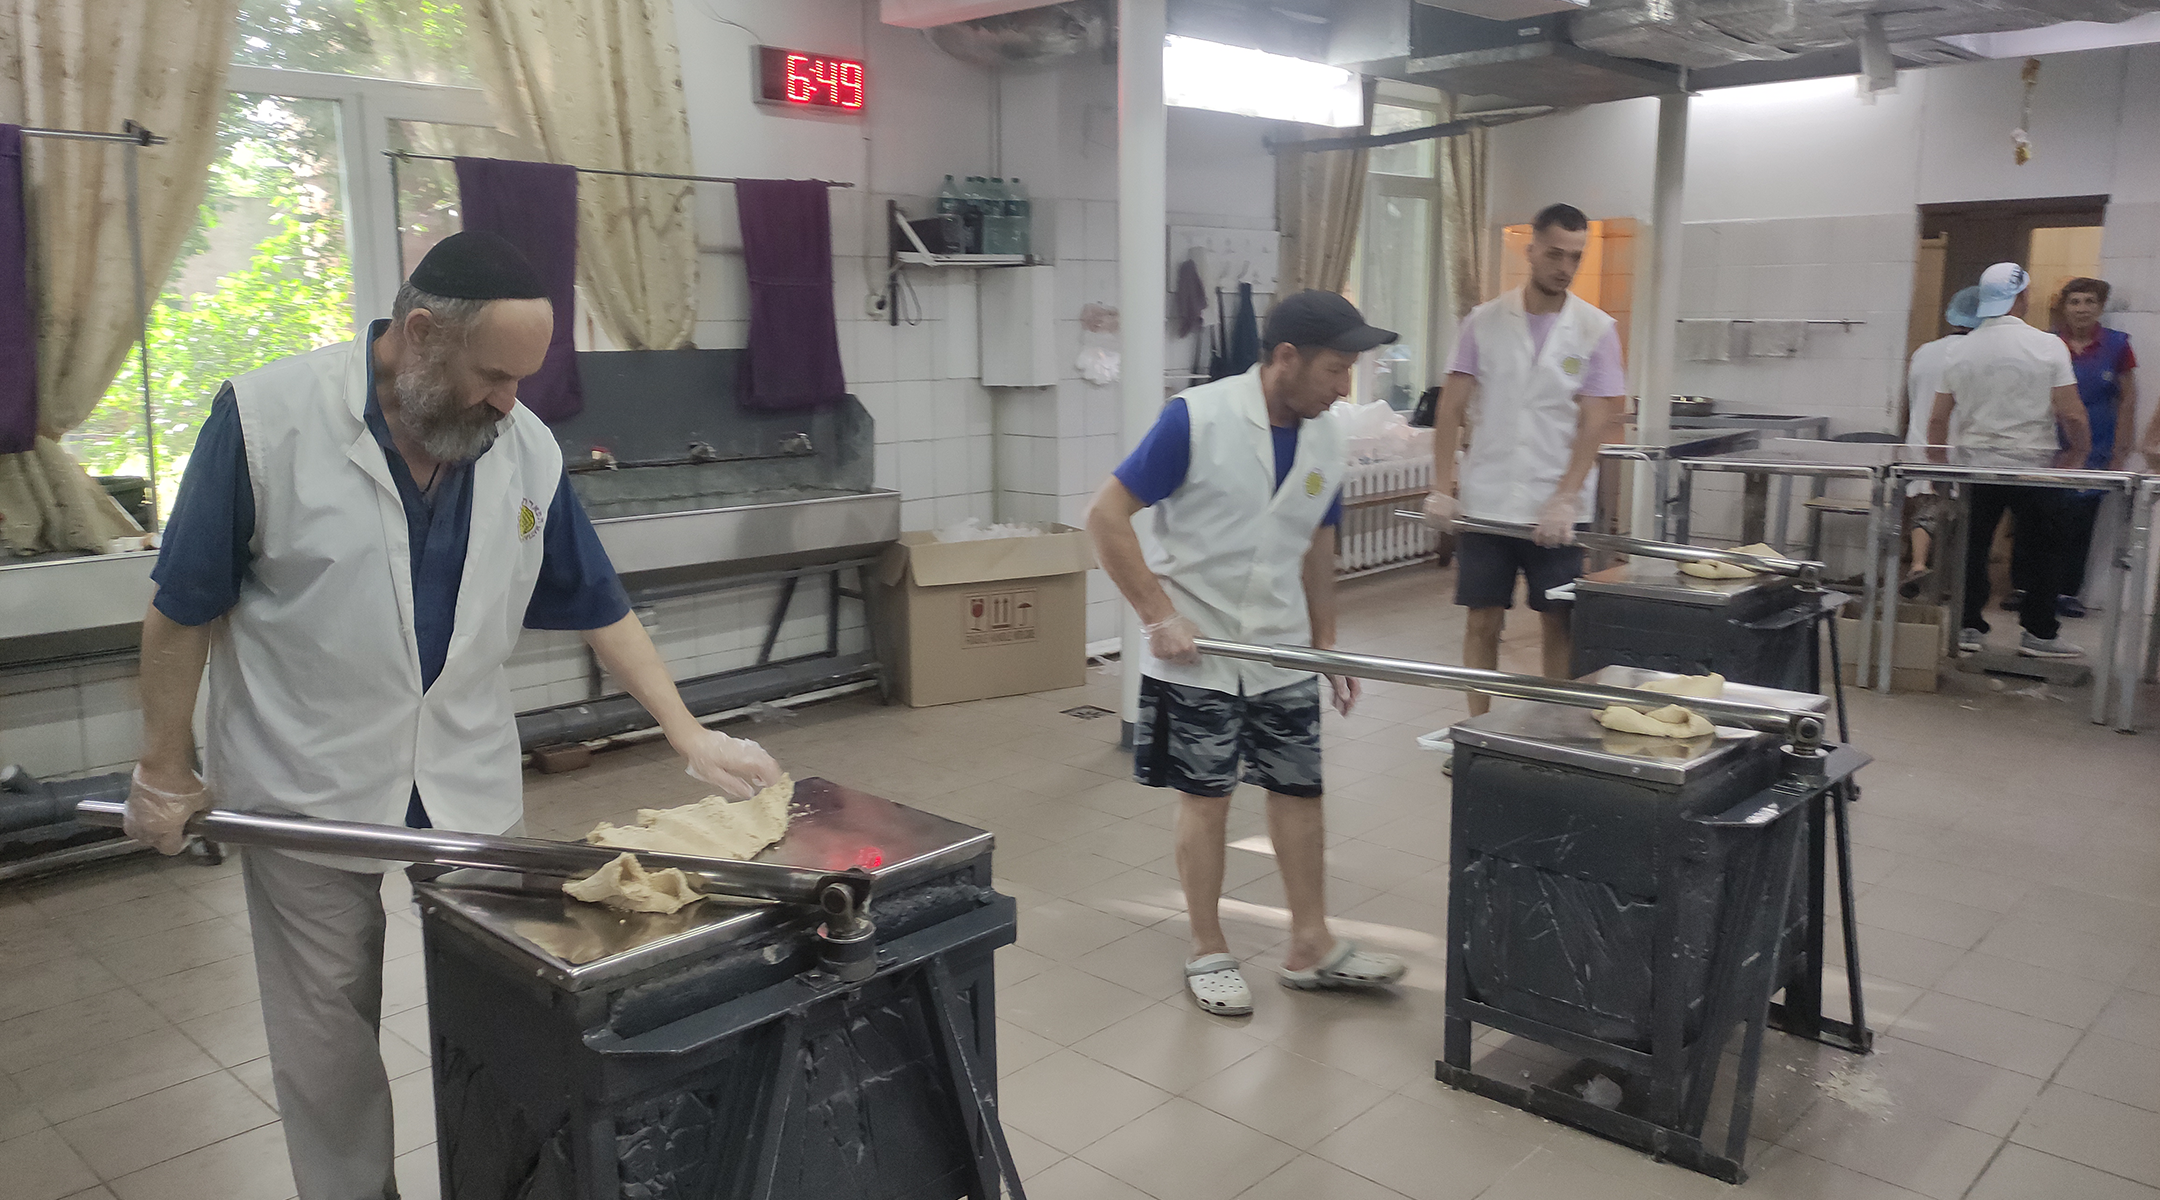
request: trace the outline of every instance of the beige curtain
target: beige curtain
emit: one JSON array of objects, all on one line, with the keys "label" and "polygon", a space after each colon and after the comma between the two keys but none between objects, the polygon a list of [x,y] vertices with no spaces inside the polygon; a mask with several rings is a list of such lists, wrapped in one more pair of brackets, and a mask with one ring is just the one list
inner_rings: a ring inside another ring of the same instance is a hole
[{"label": "beige curtain", "polygon": [[236,22],[237,0],[0,0],[0,114],[34,127],[118,131],[129,118],[170,140],[138,153],[141,231],[148,296],[135,296],[125,182],[125,150],[115,144],[26,138],[33,299],[38,311],[40,438],[29,454],[0,457],[0,541],[17,554],[66,549],[102,552],[110,539],[136,530],[57,441],[94,409],[139,336],[138,304],[155,296],[195,218],[216,146],[216,126]]},{"label": "beige curtain", "polygon": [[[1279,143],[1276,152],[1278,226],[1281,236],[1277,291],[1284,296],[1308,288],[1340,292],[1348,281],[1361,224],[1369,153],[1365,150],[1305,150],[1288,141]],[[1346,136],[1354,131],[1298,125],[1297,136],[1308,139]]]},{"label": "beige curtain", "polygon": [[[1487,202],[1489,131],[1482,129],[1438,140],[1442,210],[1442,248],[1447,277],[1447,290],[1454,318],[1459,321],[1484,299],[1491,257]],[[1442,120],[1452,119],[1456,101],[1451,96],[1448,115]]]},{"label": "beige curtain", "polygon": [[[467,0],[465,8],[475,65],[503,132],[534,159],[578,166],[685,174],[693,171],[671,0]],[[673,349],[690,345],[694,329],[697,253],[689,184],[584,174],[579,183],[578,259],[580,279],[613,340],[627,349]]]}]

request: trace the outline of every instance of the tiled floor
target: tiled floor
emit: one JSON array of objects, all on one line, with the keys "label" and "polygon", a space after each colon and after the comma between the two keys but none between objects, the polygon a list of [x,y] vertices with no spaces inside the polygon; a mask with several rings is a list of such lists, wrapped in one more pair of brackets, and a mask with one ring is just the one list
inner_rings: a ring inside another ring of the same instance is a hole
[{"label": "tiled floor", "polygon": [[[924,711],[847,701],[752,729],[798,775],[820,774],[993,829],[1004,888],[1021,902],[1021,943],[1000,953],[1001,1064],[1006,1123],[1034,1200],[1497,1200],[1722,1196],[1725,1186],[1433,1082],[1441,1004],[1447,783],[1411,738],[1463,714],[1456,694],[1376,685],[1357,716],[1328,725],[1331,899],[1339,930],[1412,959],[1405,986],[1381,998],[1295,994],[1270,985],[1286,923],[1255,796],[1235,808],[1227,910],[1234,946],[1252,965],[1259,1010],[1241,1022],[1203,1016],[1181,995],[1182,907],[1170,855],[1171,806],[1127,781],[1114,720],[1080,721],[1060,711],[1088,701],[1115,707],[1116,678],[1098,674],[1085,689]],[[2160,1200],[2160,734],[2125,737],[2086,724],[2082,704],[1956,679],[1939,697],[1852,697],[1859,744],[1876,756],[1855,821],[1868,993],[1881,1052],[1866,1060],[1772,1036],[1745,1194],[1789,1199]],[[235,868],[140,859],[0,895],[0,1194],[11,1200],[281,1200],[289,1195]],[[395,875],[384,1045],[397,1084],[399,1170],[409,1198],[436,1194],[417,930]],[[527,778],[531,825],[559,836],[702,792],[654,747],[614,752],[576,775]],[[1429,571],[1363,581],[1346,589],[1346,646],[1453,662],[1461,624]],[[1540,1048],[1486,1037],[1487,1068],[1541,1069]],[[1518,616],[1504,665],[1533,669],[1532,622]]]}]

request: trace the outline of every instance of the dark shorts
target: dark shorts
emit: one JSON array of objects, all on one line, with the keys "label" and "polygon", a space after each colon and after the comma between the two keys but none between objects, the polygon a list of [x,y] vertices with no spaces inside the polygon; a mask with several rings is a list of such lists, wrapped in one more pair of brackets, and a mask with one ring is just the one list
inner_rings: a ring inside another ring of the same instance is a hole
[{"label": "dark shorts", "polygon": [[1135,779],[1142,784],[1207,797],[1229,796],[1241,779],[1276,793],[1302,798],[1322,795],[1321,710],[1318,678],[1253,696],[1242,696],[1142,677],[1135,732]]},{"label": "dark shorts", "polygon": [[1582,573],[1584,553],[1580,546],[1540,547],[1530,540],[1483,533],[1459,532],[1455,554],[1458,574],[1455,603],[1468,608],[1511,608],[1518,573],[1527,580],[1527,606],[1538,612],[1558,610],[1560,602],[1547,600],[1546,591],[1576,580]]}]

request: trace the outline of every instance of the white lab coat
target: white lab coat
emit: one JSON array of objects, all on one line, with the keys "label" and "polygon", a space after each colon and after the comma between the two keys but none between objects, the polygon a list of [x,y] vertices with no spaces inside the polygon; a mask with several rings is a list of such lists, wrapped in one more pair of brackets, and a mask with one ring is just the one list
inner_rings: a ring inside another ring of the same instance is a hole
[{"label": "white lab coat", "polygon": [[[1279,490],[1275,485],[1274,448],[1258,366],[1242,375],[1202,385],[1183,393],[1191,423],[1191,459],[1183,485],[1137,517],[1148,564],[1179,611],[1206,637],[1267,645],[1310,646],[1312,635],[1301,573],[1305,556],[1347,470],[1345,439],[1332,410],[1300,425],[1294,461]],[[1315,673],[1205,656],[1193,666],[1167,663],[1148,655],[1140,665],[1145,676],[1232,694],[1255,695],[1312,679]]]},{"label": "white lab coat", "polygon": [[[518,740],[503,664],[518,637],[544,554],[543,523],[561,475],[561,452],[541,420],[519,404],[492,448],[475,462],[470,537],[446,663],[423,695],[415,630],[407,521],[383,450],[365,424],[369,341],[365,337],[270,364],[232,380],[257,510],[253,565],[210,653],[206,778],[222,803],[232,808],[401,826],[415,782],[438,828],[493,834],[516,826],[523,810]],[[387,870],[377,861],[306,856],[348,870]]]},{"label": "white lab coat", "polygon": [[2059,446],[2051,389],[2076,383],[2068,348],[2058,335],[2032,327],[2020,318],[2006,315],[1988,319],[1947,349],[1940,388],[1954,396],[1953,425],[1959,427],[1956,444],[1978,448],[2054,452]]},{"label": "white lab coat", "polygon": [[[1461,468],[1459,498],[1465,516],[1508,523],[1534,524],[1566,473],[1579,423],[1578,395],[1592,354],[1616,322],[1614,318],[1570,292],[1541,350],[1533,345],[1520,287],[1475,308],[1464,322],[1476,344],[1478,384],[1469,408],[1470,445]],[[1595,469],[1584,481],[1578,500],[1578,520],[1587,520],[1595,508]]]}]

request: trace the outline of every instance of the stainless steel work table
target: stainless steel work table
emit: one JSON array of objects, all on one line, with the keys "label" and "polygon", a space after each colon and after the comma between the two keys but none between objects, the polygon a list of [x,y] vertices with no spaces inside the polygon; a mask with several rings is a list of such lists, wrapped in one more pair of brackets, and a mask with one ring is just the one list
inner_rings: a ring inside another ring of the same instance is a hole
[{"label": "stainless steel work table", "polygon": [[2126,560],[2130,577],[2122,600],[2126,618],[2121,627],[2121,643],[2115,665],[2119,689],[2116,701],[2116,728],[2122,732],[2134,732],[2138,681],[2153,682],[2160,677],[2160,606],[2156,608],[2149,627],[2142,609],[2153,583],[2151,562],[2153,527],[2160,504],[2160,473],[2141,476],[2128,501]]},{"label": "stainless steel work table", "polygon": [[[1697,429],[1673,428],[1664,442],[1644,442],[1603,445],[1599,452],[1600,459],[1633,461],[1646,464],[1652,472],[1657,499],[1656,529],[1646,536],[1646,531],[1629,530],[1637,538],[1667,542],[1677,540],[1669,536],[1672,510],[1677,504],[1683,511],[1689,499],[1684,478],[1678,497],[1672,493],[1672,466],[1676,460],[1717,455],[1753,447],[1761,440],[1760,432],[1750,429]],[[1616,497],[1617,506],[1624,511],[1628,503],[1625,497]],[[1598,526],[1602,529],[1615,527],[1601,521]]]},{"label": "stainless steel work table", "polygon": [[[2096,536],[2106,536],[2113,552],[2104,556],[2118,574],[2102,591],[2104,619],[2101,647],[2088,656],[2094,674],[2092,722],[2107,723],[2112,706],[2110,685],[2121,650],[2122,613],[2129,604],[2129,561],[2121,551],[2141,480],[2131,472],[2059,469],[2052,465],[2056,455],[2046,451],[1993,450],[1968,447],[1884,447],[1894,451],[1883,519],[1876,523],[1874,555],[1878,576],[1886,580],[1897,572],[1906,481],[1959,484],[1960,530],[1945,544],[1950,565],[1946,570],[1953,618],[1962,620],[1963,584],[1969,531],[1964,529],[1970,496],[1961,489],[1974,484],[2108,491],[2125,497],[2124,516],[2111,525],[2096,526]],[[1894,633],[1899,599],[1895,588],[1881,588],[1877,644],[1889,645]],[[1883,655],[1877,665],[1878,691],[1890,690],[1891,656]]]},{"label": "stainless steel work table", "polygon": [[[1878,545],[1891,469],[1912,448],[1882,443],[1851,443],[1799,438],[1770,439],[1753,447],[1676,460],[1683,492],[1690,489],[1693,474],[1698,471],[1781,476],[1784,482],[1776,528],[1781,532],[1788,524],[1791,479],[1798,477],[1811,479],[1810,497],[1819,497],[1830,479],[1855,479],[1869,482],[1869,507],[1862,581],[1860,635],[1854,648],[1855,677],[1864,687],[1872,670],[1875,629],[1887,577],[1879,573]],[[1811,544],[1806,556],[1820,558],[1819,549]]]}]

